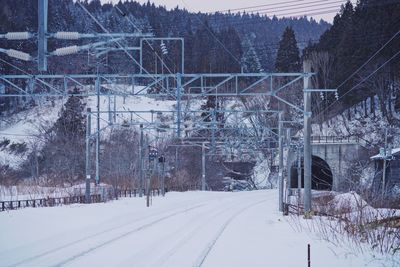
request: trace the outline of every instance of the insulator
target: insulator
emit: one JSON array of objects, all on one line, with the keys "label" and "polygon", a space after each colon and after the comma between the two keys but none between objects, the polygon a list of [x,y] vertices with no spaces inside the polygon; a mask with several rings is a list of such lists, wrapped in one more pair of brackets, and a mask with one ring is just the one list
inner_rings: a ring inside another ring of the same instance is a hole
[{"label": "insulator", "polygon": [[54,34],[54,38],[58,39],[71,40],[76,40],[80,38],[80,34],[77,32],[57,32]]},{"label": "insulator", "polygon": [[339,98],[339,96],[338,92],[335,92],[335,97],[338,101]]},{"label": "insulator", "polygon": [[5,38],[9,40],[25,40],[31,38],[31,34],[28,32],[10,32],[5,34]]},{"label": "insulator", "polygon": [[320,97],[323,101],[324,99],[324,95],[321,91],[320,96]]},{"label": "insulator", "polygon": [[79,51],[79,47],[75,45],[73,46],[65,47],[56,49],[53,53],[57,56],[62,56],[72,54],[78,53]]},{"label": "insulator", "polygon": [[22,60],[27,61],[31,60],[32,59],[30,55],[27,53],[19,51],[12,49],[8,49],[10,50],[6,50],[8,51],[6,52],[8,56]]}]

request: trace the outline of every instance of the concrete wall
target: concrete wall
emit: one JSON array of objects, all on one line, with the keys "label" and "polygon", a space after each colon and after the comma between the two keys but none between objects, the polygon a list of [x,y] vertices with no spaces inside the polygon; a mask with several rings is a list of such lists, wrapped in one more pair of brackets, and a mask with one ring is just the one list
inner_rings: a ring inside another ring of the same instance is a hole
[{"label": "concrete wall", "polygon": [[[365,148],[358,144],[312,144],[312,155],[320,158],[324,160],[329,166],[332,172],[333,176],[333,187],[332,187],[334,191],[346,191],[347,185],[347,181],[352,168],[351,163],[359,160],[363,160],[368,159],[368,154]],[[298,165],[295,161],[295,157],[288,157],[289,168],[294,164]]]}]

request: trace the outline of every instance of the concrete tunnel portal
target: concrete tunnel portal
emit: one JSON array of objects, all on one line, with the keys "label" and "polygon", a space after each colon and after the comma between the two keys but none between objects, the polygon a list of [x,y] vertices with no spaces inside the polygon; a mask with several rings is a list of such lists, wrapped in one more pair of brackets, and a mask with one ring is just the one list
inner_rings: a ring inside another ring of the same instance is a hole
[{"label": "concrete tunnel portal", "polygon": [[[323,190],[328,191],[332,190],[333,182],[333,175],[330,167],[325,160],[321,159],[322,158],[316,156],[312,156],[312,189],[317,190]],[[296,160],[292,165],[290,169],[290,188],[298,188],[298,164]],[[301,188],[304,188],[304,170],[303,157],[301,160]]]}]

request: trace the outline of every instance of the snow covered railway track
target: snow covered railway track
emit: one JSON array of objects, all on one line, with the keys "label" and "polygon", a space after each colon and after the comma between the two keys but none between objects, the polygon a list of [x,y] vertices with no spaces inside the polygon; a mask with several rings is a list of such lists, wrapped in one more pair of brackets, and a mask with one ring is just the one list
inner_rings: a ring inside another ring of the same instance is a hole
[{"label": "snow covered railway track", "polygon": [[[129,230],[107,239],[107,240],[90,247],[90,248],[75,254],[74,255],[55,264],[50,264],[50,266],[61,266],[66,264],[97,249],[123,238],[134,233],[141,231],[154,225],[158,223],[166,220],[180,214],[200,208],[206,204],[202,203],[202,204],[195,205],[188,208],[180,209],[172,213],[168,213],[167,215],[154,219],[149,222],[136,227],[133,229]],[[47,266],[47,263],[41,264],[40,259],[46,257],[48,258],[55,254],[59,253],[66,249],[79,245],[85,242],[89,242],[94,239],[102,235],[126,226],[128,225],[121,225],[123,226],[114,227],[106,230],[83,238],[66,244],[62,246],[52,249],[31,257],[25,259],[16,263],[11,264],[5,266],[20,266],[24,265],[35,266]],[[154,217],[154,213],[153,215],[147,216],[144,218]],[[140,219],[130,223],[132,223],[142,220]],[[37,264],[35,261],[39,261]]]},{"label": "snow covered railway track", "polygon": [[196,262],[193,266],[199,267],[203,266],[204,262],[218,240],[232,221],[241,214],[248,209],[255,206],[267,201],[268,200],[261,200],[263,201],[258,201],[254,203],[249,204],[242,208],[240,210],[229,217],[218,230],[216,234],[204,249],[200,255]]},{"label": "snow covered railway track", "polygon": [[[189,222],[185,223],[186,227],[180,228],[159,239],[155,240],[151,245],[135,254],[132,258],[138,258],[149,259],[149,255],[152,255],[152,258],[146,262],[137,262],[141,267],[141,263],[144,266],[164,266],[168,261],[172,257],[185,245],[192,239],[194,238],[195,234],[200,232],[207,224],[213,223],[216,218],[222,217],[232,209],[239,204],[233,197],[228,203],[220,206],[214,204],[211,206],[211,210],[206,210],[194,216]],[[152,254],[152,250],[159,248],[160,251],[163,251],[163,247],[167,247],[161,255],[154,258]]]}]

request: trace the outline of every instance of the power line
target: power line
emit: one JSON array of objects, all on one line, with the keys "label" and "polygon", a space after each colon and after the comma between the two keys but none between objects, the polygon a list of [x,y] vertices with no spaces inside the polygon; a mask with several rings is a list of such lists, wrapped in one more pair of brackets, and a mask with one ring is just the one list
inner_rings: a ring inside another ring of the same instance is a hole
[{"label": "power line", "polygon": [[[328,6],[335,4],[336,7],[338,3],[342,3],[347,1],[345,0],[337,0],[335,1],[334,1],[327,3],[324,1],[316,1],[304,4],[301,4],[289,5],[285,7],[275,8],[270,9],[270,8],[256,10],[256,12],[265,11],[274,12],[289,11],[299,9],[303,9],[311,7],[324,6]],[[268,12],[262,12],[262,14],[266,13]],[[340,8],[340,6],[337,7]],[[323,2],[325,3],[320,3]]]},{"label": "power line", "polygon": [[[232,53],[215,35],[203,21],[197,16],[195,16],[205,27],[210,34],[224,49],[238,64],[242,67],[241,61],[234,55]],[[182,0],[183,4],[186,6],[187,6],[184,0]]]},{"label": "power line", "polygon": [[263,7],[269,6],[273,6],[285,4],[292,3],[296,3],[304,1],[305,0],[297,0],[293,1],[287,1],[279,3],[273,3],[260,5],[244,7],[238,8],[230,9],[215,11],[215,13],[220,12],[238,11],[246,9],[251,9]]},{"label": "power line", "polygon": [[395,38],[400,34],[400,30],[394,34],[383,46],[379,49],[363,64],[354,72],[344,81],[335,89],[339,89],[342,86],[357,73],[365,66],[377,55]]},{"label": "power line", "polygon": [[[232,26],[237,26],[249,24],[255,24],[262,23],[265,21],[261,21],[253,22],[254,21],[246,22],[232,23],[230,22],[238,20],[234,14],[216,13],[215,14],[209,13],[200,13],[200,17],[206,17],[215,22],[216,23],[222,22],[225,23],[231,23]],[[300,13],[298,11],[295,16],[291,16],[292,18],[297,17],[295,18],[300,18],[306,15],[309,16],[313,16],[339,12],[340,10],[327,10],[319,12],[316,12],[305,14],[311,10],[307,10]],[[252,12],[253,17],[245,18],[249,20],[260,18],[259,19],[269,18],[275,16],[293,15],[296,13],[290,14],[271,14],[271,16],[262,16],[266,14],[260,14]],[[369,7],[380,7],[389,5],[397,3],[398,0],[394,0],[389,2],[369,4]],[[171,27],[177,23],[171,22],[169,23],[163,23],[163,25],[167,27]],[[331,3],[326,3],[321,6],[332,4],[334,2],[329,2]],[[350,2],[355,6],[356,2]],[[298,10],[298,8],[294,8],[293,10]],[[193,16],[197,16],[197,14],[193,14]],[[293,2],[298,2],[297,0]],[[340,9],[340,6],[337,8]],[[287,6],[283,6],[282,8]],[[241,14],[238,15],[242,16]],[[350,1],[356,1],[352,0]],[[253,10],[256,11],[258,10]]]},{"label": "power line", "polygon": [[[172,72],[168,67],[163,61],[161,57],[159,56],[157,52],[147,39],[145,39],[145,41],[155,53],[158,59],[160,59],[161,62],[163,66],[165,66],[168,72],[172,74]],[[128,21],[132,26],[138,30],[140,30],[133,22],[128,16],[124,16],[125,12],[122,11],[118,6],[119,5],[114,5],[114,6]],[[182,70],[181,70],[182,72],[184,71]],[[128,12],[130,15],[129,11]],[[124,5],[123,3],[122,5]]]},{"label": "power line", "polygon": [[[328,12],[328,11],[332,13],[340,11],[340,5],[339,7],[329,6],[324,6],[326,7],[321,7],[310,9],[302,11],[303,10],[294,11],[285,13],[273,14],[276,16],[280,16],[278,17],[285,16],[294,14],[298,15],[297,14],[305,16],[310,13],[307,12],[321,12],[323,15],[323,12]],[[268,14],[266,13],[260,13],[263,14]],[[330,10],[327,10],[328,9]]]},{"label": "power line", "polygon": [[366,81],[377,72],[389,63],[400,54],[400,50],[391,57],[391,58],[386,61],[371,73],[360,81],[359,83],[354,86],[349,90],[341,96],[337,100],[332,103],[326,108],[319,113],[320,114],[324,112],[337,102],[342,98],[358,87]]}]

